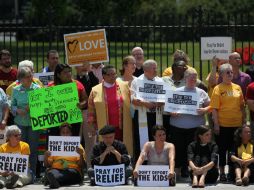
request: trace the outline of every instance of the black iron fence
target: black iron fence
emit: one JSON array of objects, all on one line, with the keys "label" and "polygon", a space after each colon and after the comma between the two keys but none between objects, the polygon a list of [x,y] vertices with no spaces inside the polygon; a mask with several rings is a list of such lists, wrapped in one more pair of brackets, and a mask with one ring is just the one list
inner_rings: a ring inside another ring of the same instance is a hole
[{"label": "black iron fence", "polygon": [[[48,50],[55,49],[59,52],[61,58],[61,62],[65,62],[65,55],[63,39],[64,34],[104,28],[106,29],[110,59],[109,64],[114,64],[118,69],[121,65],[122,58],[129,54],[132,48],[136,46],[140,46],[144,49],[145,57],[155,59],[159,64],[159,70],[161,74],[165,68],[172,64],[172,55],[176,49],[181,49],[189,55],[191,65],[198,70],[201,80],[205,77],[210,70],[210,61],[201,61],[200,56],[200,37],[205,36],[231,36],[233,39],[233,51],[238,50],[245,58],[244,63],[248,65],[254,61],[254,19],[250,17],[248,13],[239,15],[228,15],[226,19],[218,19],[215,15],[203,14],[202,12],[195,15],[175,18],[171,17],[175,22],[171,22],[167,25],[165,20],[158,24],[124,25],[90,26],[79,24],[68,26],[61,26],[53,24],[50,20],[47,25],[41,25],[26,23],[20,19],[10,20],[0,20],[0,49],[7,49],[11,51],[13,64],[18,64],[21,60],[28,59],[32,60],[35,64],[35,70],[39,73],[46,63],[46,55]],[[245,65],[241,68],[245,69]]]}]

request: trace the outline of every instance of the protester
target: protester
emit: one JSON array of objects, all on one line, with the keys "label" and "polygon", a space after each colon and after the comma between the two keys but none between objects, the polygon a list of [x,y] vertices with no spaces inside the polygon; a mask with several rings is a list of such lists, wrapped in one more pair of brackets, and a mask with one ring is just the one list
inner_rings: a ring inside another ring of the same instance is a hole
[{"label": "protester", "polygon": [[16,69],[12,67],[11,59],[11,55],[9,51],[7,50],[1,50],[0,53],[0,88],[2,88],[5,92],[6,90],[6,88],[17,79],[17,71]]},{"label": "protester", "polygon": [[129,82],[128,83],[129,87],[130,86],[132,81],[133,81],[134,78],[137,78],[132,74],[134,74],[136,67],[135,62],[136,64],[136,61],[134,57],[132,56],[128,56],[124,58],[122,64],[122,68],[120,70],[121,76],[117,78],[123,81]]},{"label": "protester", "polygon": [[253,155],[254,157],[254,151],[253,153],[254,148],[253,143],[251,137],[251,131],[250,127],[246,126],[244,126],[239,128],[235,131],[234,142],[234,147],[232,151],[230,153],[230,157],[233,163],[234,163],[235,175],[235,183],[238,187],[242,185],[247,186],[249,183],[251,175],[253,179],[254,165],[254,160]]},{"label": "protester", "polygon": [[226,152],[230,150],[233,144],[233,139],[235,130],[241,126],[246,123],[246,117],[244,105],[244,99],[241,88],[239,85],[232,83],[233,75],[232,65],[226,63],[220,66],[219,70],[219,74],[222,79],[222,83],[221,83],[214,88],[212,96],[210,105],[213,110],[212,112],[213,116],[214,128],[214,132],[217,136],[216,137],[216,141],[218,145],[219,149],[220,180],[223,181],[228,180],[225,174],[226,156]]},{"label": "protester", "polygon": [[[54,82],[48,84],[50,85],[47,86],[53,86],[65,84],[74,82],[77,86],[78,95],[79,99],[78,108],[83,109],[85,108],[86,104],[87,97],[86,93],[85,88],[79,81],[73,79],[72,76],[72,70],[70,66],[66,64],[57,64],[54,74]],[[72,124],[72,134],[75,136],[79,136],[79,133],[81,124],[79,123],[74,123],[76,124]],[[58,135],[59,133],[59,127],[53,127],[55,128],[51,128],[48,130],[48,134],[51,136]],[[75,106],[77,105],[72,105]]]},{"label": "protester", "polygon": [[188,155],[189,166],[191,170],[190,175],[191,173],[192,183],[192,187],[199,187],[201,188],[205,186],[205,184],[210,183],[216,183],[216,182],[218,178],[219,174],[217,166],[218,156],[217,157],[218,151],[218,147],[215,143],[211,141],[212,136],[210,128],[205,126],[201,126],[197,128],[197,129],[195,137],[195,141],[189,144],[187,153]]},{"label": "protester", "polygon": [[141,76],[144,72],[143,68],[144,58],[144,53],[142,48],[140,47],[134,47],[132,50],[132,55],[135,59],[136,61],[135,65],[136,63],[136,68],[134,73],[132,74],[136,77],[137,77]]},{"label": "protester", "polygon": [[90,68],[93,73],[97,78],[99,81],[99,83],[101,83],[103,79],[102,72],[102,68],[104,67],[103,63],[94,63],[96,64],[91,64],[91,68]]},{"label": "protester", "polygon": [[[45,174],[47,182],[49,183],[49,187],[53,189],[55,188],[59,188],[61,186],[65,186],[69,185],[80,184],[83,180],[83,170],[85,159],[85,152],[82,146],[81,144],[76,150],[79,155],[80,156],[51,156],[51,152],[46,150],[44,160],[44,164],[47,169]],[[71,128],[72,128],[70,124],[64,123],[59,128],[60,136],[66,137],[72,136],[72,132]]]},{"label": "protester", "polygon": [[250,111],[250,120],[251,134],[253,140],[254,138],[254,82],[252,82],[252,83],[248,85],[246,93],[246,102]]},{"label": "protester", "polygon": [[124,164],[125,166],[125,176],[126,184],[130,184],[132,183],[130,177],[132,174],[133,170],[131,164],[131,158],[124,143],[120,142],[122,141],[115,140],[115,134],[116,128],[113,126],[109,125],[105,125],[104,127],[100,129],[99,134],[102,138],[102,141],[96,144],[93,148],[91,159],[92,168],[89,168],[88,172],[88,176],[89,176],[91,181],[91,185],[95,185],[95,180],[94,165],[98,165],[103,166],[113,165]]},{"label": "protester", "polygon": [[57,51],[55,50],[49,50],[47,53],[47,60],[48,66],[44,67],[42,72],[44,73],[49,72],[54,72],[57,65],[58,63],[59,65],[59,55]]},{"label": "protester", "polygon": [[1,132],[3,129],[4,131],[6,127],[9,114],[9,106],[7,97],[4,91],[0,88],[0,128]]},{"label": "protester", "polygon": [[29,110],[28,97],[28,92],[34,90],[41,88],[37,85],[38,84],[33,83],[33,74],[30,68],[28,67],[23,67],[18,70],[18,79],[21,83],[13,89],[13,93],[11,101],[11,110],[14,116],[14,123],[21,129],[22,135],[21,137],[22,141],[27,142],[29,145],[31,150],[30,159],[31,169],[34,175],[36,174],[37,152],[38,141],[39,137],[39,133],[38,131],[34,131],[32,130],[31,121]]},{"label": "protester", "polygon": [[153,131],[154,141],[152,141],[146,142],[141,153],[140,154],[137,162],[136,163],[133,173],[134,178],[138,179],[138,170],[140,165],[146,160],[148,165],[168,165],[170,171],[168,177],[170,181],[170,186],[175,186],[175,174],[174,170],[175,164],[175,149],[173,144],[165,142],[166,138],[166,129],[161,126],[157,125],[153,127]]},{"label": "protester", "polygon": [[[89,96],[91,91],[93,87],[99,84],[99,80],[98,79],[90,69],[90,65],[89,62],[86,62],[81,65],[83,66],[78,66],[76,67],[77,73],[77,80],[83,84],[85,86],[86,90],[87,96]],[[91,134],[88,129],[88,106],[86,105],[82,111],[83,115],[83,119],[82,126],[80,132],[81,136],[82,134],[85,141],[85,151],[88,158],[90,158],[91,154],[92,148],[96,141],[96,137],[92,135]],[[87,159],[87,168],[91,168],[90,159]]]},{"label": "protester", "polygon": [[181,168],[181,177],[189,177],[187,158],[187,148],[189,144],[193,141],[195,132],[198,126],[205,124],[205,119],[204,114],[208,112],[210,107],[209,108],[210,99],[208,95],[205,91],[201,89],[196,87],[197,77],[197,71],[189,67],[184,74],[185,83],[186,85],[182,87],[176,89],[175,92],[186,92],[197,93],[198,103],[197,115],[186,114],[176,113],[170,113],[171,117],[170,118],[170,141],[175,145],[176,151],[176,166],[177,170],[176,171],[177,175],[180,173],[179,168]]},{"label": "protester", "polygon": [[[23,155],[30,155],[30,150],[29,145],[25,142],[21,141],[21,130],[15,125],[13,125],[8,127],[6,134],[7,138],[7,143],[4,144],[0,146],[0,153],[20,154]],[[29,184],[32,183],[32,176],[30,171],[28,167],[28,171],[27,175],[19,175],[14,173],[10,171],[1,172],[0,175],[0,187],[1,189],[5,187],[8,189],[19,188]]]},{"label": "protester", "polygon": [[254,65],[252,64],[253,65],[249,65],[246,70],[245,73],[249,75],[251,77],[251,81],[254,82]]},{"label": "protester", "polygon": [[107,124],[111,125],[115,127],[115,138],[118,140],[123,141],[131,155],[132,155],[133,144],[132,139],[132,126],[130,110],[130,94],[128,84],[121,81],[116,81],[117,73],[116,75],[116,70],[112,65],[108,65],[103,67],[102,71],[103,77],[103,82],[92,88],[91,94],[90,94],[88,102],[88,124],[94,136],[96,130],[99,130]]}]

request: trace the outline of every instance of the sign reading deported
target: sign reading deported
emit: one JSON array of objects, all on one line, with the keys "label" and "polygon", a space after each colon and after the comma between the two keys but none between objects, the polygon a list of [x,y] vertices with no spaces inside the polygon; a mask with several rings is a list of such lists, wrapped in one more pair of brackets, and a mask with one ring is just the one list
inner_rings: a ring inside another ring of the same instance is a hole
[{"label": "sign reading deported", "polygon": [[125,168],[124,164],[119,164],[121,165],[102,166],[95,165],[94,167],[95,175],[95,181],[96,185],[105,186],[113,186],[125,184]]},{"label": "sign reading deported", "polygon": [[149,82],[138,79],[137,82],[137,99],[142,100],[148,101],[151,102],[165,102],[165,97],[166,91],[168,87],[169,86],[165,84],[167,83],[161,82],[149,81]]},{"label": "sign reading deported", "polygon": [[39,79],[43,84],[45,86],[47,86],[49,82],[54,81],[54,72],[49,72],[45,73],[34,73],[34,77]]},{"label": "sign reading deported", "polygon": [[16,173],[14,174],[18,174],[27,175],[28,169],[28,161],[29,163],[28,157],[29,157],[28,155],[14,154],[4,153],[0,153],[0,172],[10,171]]},{"label": "sign reading deported", "polygon": [[82,121],[82,114],[80,110],[77,106],[77,104],[79,101],[76,82],[66,84],[54,86],[53,87],[43,88],[29,92],[29,104],[31,121],[33,130],[37,130],[54,127],[60,126],[61,124],[66,122],[71,124],[73,123],[77,123]]},{"label": "sign reading deported", "polygon": [[169,166],[167,165],[140,165],[138,169],[138,176],[137,185],[140,186],[158,186],[160,187],[165,186],[169,186],[169,182],[168,178],[169,172]]},{"label": "sign reading deported", "polygon": [[189,92],[175,91],[168,91],[167,96],[167,100],[165,103],[164,111],[168,112],[172,112],[186,114],[197,115],[197,110],[199,106],[198,98],[198,94],[196,93]]},{"label": "sign reading deported", "polygon": [[228,60],[230,54],[232,50],[232,37],[201,37],[201,60],[210,60],[215,56],[218,58]]},{"label": "sign reading deported", "polygon": [[90,64],[103,62],[107,62],[109,61],[107,44],[106,35],[105,29],[101,29],[99,30],[95,30],[83,32],[69,34],[65,34],[64,37],[65,48],[67,63],[71,65],[77,65],[81,64],[85,62],[89,62]]},{"label": "sign reading deported", "polygon": [[71,136],[67,138],[63,136],[49,136],[48,149],[51,153],[52,156],[76,156],[80,155],[76,152],[77,149],[80,145],[80,137],[75,136]]}]

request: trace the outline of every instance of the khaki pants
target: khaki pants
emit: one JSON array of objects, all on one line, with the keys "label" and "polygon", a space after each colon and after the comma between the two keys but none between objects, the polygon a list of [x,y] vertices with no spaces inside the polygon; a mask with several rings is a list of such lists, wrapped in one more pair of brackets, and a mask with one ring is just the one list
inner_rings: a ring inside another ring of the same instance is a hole
[{"label": "khaki pants", "polygon": [[[28,172],[28,175],[19,175],[19,179],[18,180],[14,186],[15,187],[22,187],[31,183],[32,181],[32,174],[31,176],[30,172]],[[0,175],[0,183],[4,184],[4,187],[6,183],[8,179],[8,178],[12,177],[10,176],[4,177]]]}]

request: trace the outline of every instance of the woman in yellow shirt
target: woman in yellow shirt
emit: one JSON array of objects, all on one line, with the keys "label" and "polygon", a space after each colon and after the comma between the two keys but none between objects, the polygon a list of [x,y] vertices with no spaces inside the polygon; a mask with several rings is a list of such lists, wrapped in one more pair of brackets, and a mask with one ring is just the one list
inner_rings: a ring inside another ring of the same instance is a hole
[{"label": "woman in yellow shirt", "polygon": [[[2,144],[0,147],[0,153],[20,154],[25,155],[30,155],[30,149],[28,144],[20,140],[21,138],[21,130],[15,125],[13,125],[8,127],[6,134],[7,139],[7,143]],[[0,189],[4,187],[9,188],[22,187],[28,184],[32,183],[32,176],[29,170],[27,175],[18,175],[12,172],[8,171],[7,171],[0,173]]]},{"label": "woman in yellow shirt", "polygon": [[[52,154],[48,151],[45,152],[44,163],[46,168],[47,167],[48,168],[45,175],[46,175],[46,180],[48,180],[50,188],[59,188],[60,186],[78,184],[82,182],[83,178],[83,174],[82,172],[85,160],[85,152],[82,146],[80,145],[80,146],[77,150],[77,154],[78,152],[79,156],[72,156],[74,157],[68,156],[49,156]],[[71,125],[64,123],[66,124],[61,125],[60,128],[60,136],[72,136],[71,127]]]}]

